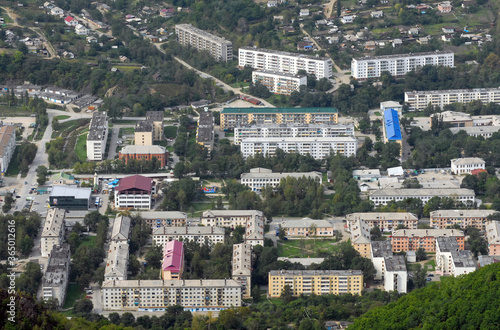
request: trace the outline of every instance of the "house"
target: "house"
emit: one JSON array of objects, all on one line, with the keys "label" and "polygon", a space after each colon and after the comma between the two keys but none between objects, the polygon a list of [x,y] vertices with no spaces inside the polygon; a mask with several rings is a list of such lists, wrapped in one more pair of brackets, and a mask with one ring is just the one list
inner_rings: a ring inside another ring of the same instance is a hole
[{"label": "house", "polygon": [[61,18],[64,14],[64,12],[61,8],[57,7],[54,7],[50,10],[50,14],[56,16],[60,16]]},{"label": "house", "polygon": [[454,27],[446,26],[447,27],[442,27],[443,34],[444,33],[454,33],[455,31]]},{"label": "house", "polygon": [[438,4],[437,8],[439,12],[443,13],[447,13],[452,11],[452,6],[451,2],[447,1],[441,2],[443,3]]},{"label": "house", "polygon": [[41,253],[42,257],[48,257],[50,254],[54,246],[62,244],[64,242],[65,226],[65,215],[66,213],[64,209],[54,208],[47,209],[48,210],[41,237]]},{"label": "house", "polygon": [[267,5],[267,7],[271,8],[272,7],[276,7],[278,3],[278,1],[276,0],[268,0]]},{"label": "house", "polygon": [[392,45],[394,48],[402,46],[403,43],[401,39],[395,39],[392,41]]},{"label": "house", "polygon": [[71,16],[67,16],[64,20],[65,24],[69,26],[75,26],[79,24],[79,23],[76,19]]},{"label": "house", "polygon": [[313,46],[311,42],[307,41],[302,41],[304,42],[299,42],[297,45],[297,50],[304,50],[308,51],[313,50]]},{"label": "house", "polygon": [[75,55],[71,52],[65,51],[61,54],[62,56],[62,57],[70,59],[74,59],[75,57]]},{"label": "house", "polygon": [[379,178],[381,178],[380,170],[378,169],[368,169],[366,170],[353,170],[353,171],[352,175],[355,180],[366,181],[375,182],[373,181],[378,181]]},{"label": "house", "polygon": [[408,31],[408,34],[414,36],[419,34],[419,29],[415,27],[412,28],[411,27]]},{"label": "house", "polygon": [[281,226],[284,230],[286,236],[297,237],[332,237],[335,235],[333,225],[329,221],[325,220],[319,220],[307,218],[304,218],[300,220],[288,220]]},{"label": "house", "polygon": [[429,41],[429,37],[422,37],[418,39],[417,42],[418,43],[422,45],[427,45]]},{"label": "house", "polygon": [[96,43],[98,42],[97,38],[93,36],[90,36],[86,38],[87,42],[87,43],[92,44],[92,43]]},{"label": "house", "polygon": [[299,13],[299,16],[303,17],[308,16],[309,16],[309,9],[301,9]]},{"label": "house", "polygon": [[175,13],[175,9],[173,8],[170,8],[166,9],[161,9],[160,12],[160,16],[163,17],[170,17],[174,15]]},{"label": "house", "polygon": [[483,159],[475,157],[471,157],[473,158],[464,158],[452,159],[451,162],[451,169],[452,173],[459,175],[464,174],[471,174],[471,171],[477,169],[485,169],[485,162]]},{"label": "house", "polygon": [[426,12],[430,7],[424,4],[420,4],[415,7],[417,11],[421,13],[421,14],[425,14]]},{"label": "house", "polygon": [[352,24],[354,20],[355,16],[353,15],[349,15],[347,16],[342,16],[341,18],[341,22],[344,24]]},{"label": "house", "polygon": [[372,11],[370,14],[372,18],[382,18],[383,16],[383,11]]},{"label": "house", "polygon": [[442,41],[446,42],[450,42],[452,40],[453,36],[449,34],[445,34],[447,35],[444,35],[441,37]]},{"label": "house", "polygon": [[128,57],[122,55],[120,56],[119,57],[119,58],[122,63],[126,62],[130,62],[129,61]]},{"label": "house", "polygon": [[77,24],[75,27],[75,33],[79,35],[88,35],[89,33],[89,29],[88,29],[84,26],[81,24]]}]

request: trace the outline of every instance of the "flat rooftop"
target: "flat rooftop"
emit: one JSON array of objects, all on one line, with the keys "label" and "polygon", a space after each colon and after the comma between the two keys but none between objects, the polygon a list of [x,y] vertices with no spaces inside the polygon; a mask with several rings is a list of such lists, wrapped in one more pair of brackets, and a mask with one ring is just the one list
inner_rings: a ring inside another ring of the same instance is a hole
[{"label": "flat rooftop", "polygon": [[320,219],[302,218],[304,219],[296,220],[288,220],[281,226],[284,228],[309,228],[313,225],[314,225],[318,228],[333,228],[333,226],[329,221]]},{"label": "flat rooftop", "polygon": [[227,287],[240,288],[242,285],[231,279],[205,279],[203,280],[129,280],[115,281],[111,280],[103,283],[102,287],[103,289],[118,288],[130,289],[139,288],[171,288],[169,287],[178,288],[225,288]]},{"label": "flat rooftop", "polygon": [[362,275],[362,270],[272,270],[268,273],[272,276],[326,276],[330,275],[335,276],[349,276]]},{"label": "flat rooftop", "polygon": [[241,175],[241,179],[252,179],[257,178],[262,179],[279,179],[289,177],[300,178],[304,177],[311,178],[309,177],[315,178],[322,179],[322,176],[320,172],[303,172],[291,173],[293,172],[287,173],[280,173],[276,172],[276,173],[251,172],[249,173],[242,173]]},{"label": "flat rooftop", "polygon": [[282,51],[279,51],[261,48],[251,47],[239,47],[240,51],[242,50],[247,51],[251,51],[264,53],[281,55],[282,56],[286,56],[300,58],[317,61],[330,61],[331,63],[331,59],[326,57],[318,57],[307,55],[301,54]]},{"label": "flat rooftop", "polygon": [[390,55],[374,56],[367,56],[356,59],[352,60],[358,61],[379,60],[387,59],[406,58],[425,56],[434,55],[454,55],[454,53],[453,52],[443,51],[437,51],[433,52],[423,52],[419,53],[399,54]]},{"label": "flat rooftop", "polygon": [[249,113],[256,114],[289,114],[287,113],[293,114],[297,113],[301,114],[310,113],[321,113],[338,114],[338,109],[331,107],[322,107],[314,108],[310,107],[300,108],[266,108],[264,107],[260,108],[256,108],[251,107],[247,108],[223,108],[220,114],[251,114]]},{"label": "flat rooftop", "polygon": [[195,27],[190,24],[179,24],[175,25],[176,30],[177,28],[188,31],[192,33],[198,34],[198,35],[211,40],[211,41],[223,44],[228,44],[232,45],[231,41],[227,40],[226,39],[210,33]]},{"label": "flat rooftop", "polygon": [[164,117],[164,112],[162,111],[147,111],[146,114],[146,120],[149,120],[154,122],[157,121],[163,121]]},{"label": "flat rooftop", "polygon": [[493,210],[489,210],[479,209],[477,210],[438,210],[430,212],[430,217],[433,218],[446,217],[446,218],[450,217],[455,218],[459,217],[462,218],[471,217],[484,218],[488,217],[488,216],[498,212],[499,211]]},{"label": "flat rooftop", "polygon": [[407,212],[367,212],[365,213],[354,213],[346,215],[346,219],[349,221],[362,220],[412,220],[418,221],[418,217],[415,214]]},{"label": "flat rooftop", "polygon": [[399,189],[395,188],[386,188],[373,191],[370,196],[375,196],[373,197],[382,196],[407,197],[420,196],[475,196],[474,190],[462,188],[456,189],[451,188],[433,189],[409,188],[407,189],[403,188]]},{"label": "flat rooftop", "polygon": [[224,228],[212,226],[208,227],[200,226],[184,226],[180,227],[160,227],[153,229],[152,235],[224,235],[225,233]]},{"label": "flat rooftop", "polygon": [[153,124],[151,121],[145,120],[139,120],[141,121],[137,121],[135,127],[135,132],[152,132],[153,130]]},{"label": "flat rooftop", "polygon": [[465,236],[463,232],[459,230],[455,229],[401,229],[393,232],[392,236],[395,237],[445,237],[443,236],[452,237],[463,237]]},{"label": "flat rooftop", "polygon": [[428,95],[428,94],[432,95],[447,94],[457,94],[474,93],[495,92],[500,92],[500,87],[496,88],[484,88],[462,89],[458,89],[440,90],[418,91],[408,91],[404,93],[407,94],[415,94]]}]

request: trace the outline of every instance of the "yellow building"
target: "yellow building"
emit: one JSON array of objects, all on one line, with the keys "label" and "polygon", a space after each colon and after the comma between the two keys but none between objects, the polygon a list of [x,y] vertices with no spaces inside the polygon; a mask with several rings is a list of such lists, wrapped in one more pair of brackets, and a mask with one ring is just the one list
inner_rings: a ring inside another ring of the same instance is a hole
[{"label": "yellow building", "polygon": [[350,227],[351,233],[351,243],[355,250],[359,252],[362,257],[370,259],[371,257],[371,247],[370,230],[369,226],[365,222],[360,219],[356,219]]},{"label": "yellow building", "polygon": [[147,146],[152,145],[153,145],[153,123],[150,121],[139,121],[136,123],[134,136],[135,140],[135,145]]},{"label": "yellow building", "polygon": [[164,112],[162,111],[148,111],[146,114],[146,121],[148,121],[152,122],[153,128],[153,140],[155,141],[159,141],[163,140],[163,136],[164,116]]},{"label": "yellow building", "polygon": [[292,291],[292,296],[298,296],[302,294],[314,294],[318,295],[333,294],[356,294],[360,295],[363,288],[363,276],[362,271],[358,270],[274,270],[269,272],[269,278],[268,295],[271,297],[280,297],[285,286],[288,285]]}]

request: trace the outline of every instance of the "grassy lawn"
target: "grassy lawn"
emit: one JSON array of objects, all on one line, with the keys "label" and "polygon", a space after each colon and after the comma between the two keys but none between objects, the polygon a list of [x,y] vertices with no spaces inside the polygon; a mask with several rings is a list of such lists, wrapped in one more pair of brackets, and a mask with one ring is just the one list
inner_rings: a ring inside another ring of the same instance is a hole
[{"label": "grassy lawn", "polygon": [[51,138],[53,139],[62,136],[64,137],[75,131],[78,127],[80,127],[88,125],[90,121],[90,119],[76,119],[78,120],[73,120],[58,124],[58,129],[53,131]]},{"label": "grassy lawn", "polygon": [[224,135],[226,138],[229,137],[234,137],[234,132],[225,132]]},{"label": "grassy lawn", "polygon": [[177,135],[177,131],[179,129],[175,126],[167,126],[165,127],[164,128],[164,134],[166,138],[176,138]]},{"label": "grassy lawn", "polygon": [[236,83],[230,84],[231,87],[235,88],[239,88],[248,87],[249,85],[249,83],[247,82],[238,82]]},{"label": "grassy lawn", "polygon": [[82,238],[82,242],[77,246],[86,246],[91,247],[95,246],[95,242],[96,236],[85,236]]},{"label": "grassy lawn", "polygon": [[280,307],[280,306],[284,306],[285,304],[285,302],[280,298],[269,298],[268,300],[274,305]]},{"label": "grassy lawn", "polygon": [[122,138],[123,135],[130,135],[134,134],[135,130],[133,127],[129,127],[125,128],[120,128],[118,136],[120,138]]},{"label": "grassy lawn", "polygon": [[89,134],[83,134],[79,136],[78,137],[77,142],[75,148],[75,153],[78,157],[80,161],[81,162],[85,162],[87,158],[86,144],[87,136]]},{"label": "grassy lawn", "polygon": [[333,244],[337,242],[337,240],[330,239],[324,239],[319,238],[315,239],[301,239],[282,241],[278,241],[278,255],[281,257],[319,257],[323,254],[327,253],[331,253],[337,249],[336,245]]},{"label": "grassy lawn", "polygon": [[202,212],[210,209],[211,205],[211,203],[206,203],[194,202],[196,203],[192,203],[188,209],[188,210],[192,207],[194,210],[194,212],[192,216],[196,217],[201,216]]},{"label": "grassy lawn", "polygon": [[377,116],[382,116],[382,114],[378,111],[376,111],[375,114]]},{"label": "grassy lawn", "polygon": [[429,260],[429,261],[425,263],[425,265],[427,269],[427,270],[431,271],[435,271],[435,259],[433,259]]},{"label": "grassy lawn", "polygon": [[19,168],[20,164],[18,157],[19,148],[16,148],[13,154],[7,170],[5,174],[7,176],[16,176],[19,174],[20,170]]},{"label": "grassy lawn", "polygon": [[29,116],[33,113],[27,109],[23,107],[16,106],[0,105],[0,116],[4,117],[21,116]]},{"label": "grassy lawn", "polygon": [[166,149],[169,153],[172,153],[173,151],[173,146],[167,146]]},{"label": "grassy lawn", "polygon": [[120,65],[118,64],[114,66],[116,66],[118,70],[125,72],[130,72],[134,70],[137,70],[141,68],[141,65]]},{"label": "grassy lawn", "polygon": [[70,118],[70,116],[68,115],[61,115],[54,117],[58,119],[56,120],[64,120]]},{"label": "grassy lawn", "polygon": [[63,308],[64,309],[73,307],[74,303],[79,299],[84,298],[84,294],[83,290],[79,284],[74,283],[70,283],[68,286],[67,291],[65,302]]}]

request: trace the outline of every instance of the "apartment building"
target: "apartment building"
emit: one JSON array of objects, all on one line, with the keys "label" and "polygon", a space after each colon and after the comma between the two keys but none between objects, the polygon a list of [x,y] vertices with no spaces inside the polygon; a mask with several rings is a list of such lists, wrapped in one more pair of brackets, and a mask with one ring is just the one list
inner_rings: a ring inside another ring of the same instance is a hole
[{"label": "apartment building", "polygon": [[497,212],[496,210],[477,210],[472,209],[468,210],[438,210],[430,212],[430,226],[436,229],[444,229],[458,225],[461,229],[465,229],[470,226],[477,228],[484,232],[486,229],[486,225],[489,216]]},{"label": "apartment building", "polygon": [[212,112],[204,111],[200,112],[197,129],[196,136],[196,142],[203,147],[210,153],[212,152],[214,144],[214,117]]},{"label": "apartment building", "polygon": [[140,212],[134,213],[141,217],[146,224],[146,225],[151,227],[152,229],[162,227],[170,227],[168,226],[179,227],[186,226],[187,217],[187,213],[178,211],[155,211],[151,212]]},{"label": "apartment building", "polygon": [[153,122],[145,120],[141,120],[136,122],[134,134],[135,145],[138,146],[149,146],[153,145]]},{"label": "apartment building", "polygon": [[274,188],[278,187],[282,179],[285,179],[289,177],[296,178],[296,179],[305,177],[306,178],[310,178],[317,181],[321,184],[322,182],[322,174],[319,172],[312,172],[282,173],[272,172],[272,170],[263,168],[254,168],[250,169],[250,173],[242,173],[240,182],[244,185],[249,187],[253,191],[260,192],[264,187],[268,186]]},{"label": "apartment building", "polygon": [[173,240],[166,243],[163,250],[162,273],[162,280],[178,280],[182,278],[182,274],[184,269],[184,254],[183,243],[177,240]]},{"label": "apartment building", "polygon": [[488,103],[500,103],[500,88],[477,88],[475,89],[466,89],[444,90],[416,91],[409,91],[405,92],[405,103],[407,103],[410,111],[420,111],[426,108],[430,103],[434,106],[439,106],[442,110],[445,105],[456,103],[467,103],[478,100],[485,104]]},{"label": "apartment building", "polygon": [[259,83],[265,86],[271,93],[285,95],[289,95],[295,91],[299,93],[301,86],[307,86],[307,76],[295,74],[274,72],[270,71],[262,71],[252,71],[252,81],[254,84]]},{"label": "apartment building", "polygon": [[200,51],[205,50],[218,61],[231,61],[233,57],[233,49],[231,41],[227,40],[192,26],[191,24],[177,24],[175,27],[175,32],[179,43],[184,46],[190,46]]},{"label": "apartment building", "polygon": [[385,291],[396,291],[400,293],[407,293],[407,289],[408,273],[404,256],[398,255],[394,255],[392,251],[391,241],[373,241],[371,245],[371,259],[376,271],[375,279],[382,280],[384,281],[384,287]]},{"label": "apartment building", "polygon": [[371,256],[370,258],[374,266],[376,273],[374,279],[378,280],[382,280],[384,277],[386,268],[385,265],[385,257],[393,256],[391,241],[389,239],[384,241],[373,241],[371,245]]},{"label": "apartment building", "polygon": [[369,56],[356,59],[353,59],[351,63],[351,73],[352,77],[358,80],[365,80],[371,78],[379,78],[384,71],[388,72],[393,76],[399,78],[403,77],[409,72],[425,65],[437,65],[449,67],[454,67],[454,52],[439,51],[434,52],[420,53],[376,56]]},{"label": "apartment building", "polygon": [[436,254],[435,258],[436,262],[436,269],[440,274],[457,276],[467,274],[476,270],[478,268],[471,252],[467,250],[460,250],[459,245],[455,237],[436,237]]},{"label": "apartment building", "polygon": [[115,218],[112,229],[111,239],[112,241],[121,242],[126,242],[128,241],[131,223],[131,219],[130,217],[119,214],[115,217]]},{"label": "apartment building", "polygon": [[293,296],[307,295],[312,294],[320,295],[331,294],[356,294],[360,295],[363,288],[363,273],[359,270],[273,270],[269,272],[268,295],[273,298],[280,297],[285,286],[288,285],[292,291]]},{"label": "apartment building", "polygon": [[94,161],[100,161],[105,159],[104,157],[106,149],[108,135],[109,131],[108,126],[108,118],[106,112],[94,112],[90,123],[89,130],[87,137],[86,145],[87,149],[87,160]]},{"label": "apartment building", "polygon": [[224,238],[225,232],[224,228],[216,227],[193,227],[187,226],[185,227],[161,227],[154,229],[152,235],[154,244],[159,245],[164,249],[168,242],[174,240],[186,242],[193,241],[200,245],[207,244],[211,247],[218,243],[224,243]]},{"label": "apartment building", "polygon": [[308,108],[268,108],[224,108],[220,113],[220,127],[224,130],[233,129],[238,126],[254,124],[259,125],[282,124],[315,124],[332,125],[338,123],[338,110],[332,107]]},{"label": "apartment building", "polygon": [[147,111],[146,114],[146,121],[148,121],[152,123],[153,131],[153,141],[159,141],[163,140],[164,116],[164,111]]},{"label": "apartment building", "polygon": [[485,227],[486,231],[486,236],[488,243],[488,254],[491,255],[500,255],[500,222],[498,221],[490,221],[488,222],[487,222]]},{"label": "apartment building", "polygon": [[233,247],[232,272],[232,279],[241,285],[242,295],[243,298],[251,298],[251,274],[252,266],[251,268],[252,256],[252,246],[249,244],[242,243],[240,244],[234,244]]},{"label": "apartment building", "polygon": [[371,258],[371,242],[370,229],[368,225],[360,219],[358,219],[353,222],[355,223],[350,227],[351,237],[351,243],[354,249],[360,253],[363,258]]},{"label": "apartment building", "polygon": [[64,242],[65,226],[65,216],[66,212],[64,209],[54,208],[49,208],[46,217],[41,237],[41,253],[42,257],[48,257],[53,249],[54,246],[59,246]]},{"label": "apartment building", "polygon": [[310,75],[314,74],[316,79],[327,78],[331,77],[333,64],[331,59],[324,57],[318,57],[279,51],[265,49],[253,47],[241,47],[239,50],[239,68],[250,67],[259,70],[276,72],[297,75],[300,70],[304,70]]},{"label": "apartment building", "polygon": [[106,263],[104,275],[104,281],[115,280],[127,280],[127,271],[129,256],[129,243],[126,241],[111,241],[107,252]]},{"label": "apartment building", "polygon": [[456,134],[461,131],[466,131],[467,135],[475,137],[481,136],[486,139],[490,138],[492,137],[494,133],[496,133],[500,131],[500,126],[475,126],[471,127],[454,127],[450,128],[450,131],[454,134]]},{"label": "apartment building", "polygon": [[152,203],[152,195],[156,193],[156,187],[150,178],[138,175],[122,178],[119,183],[114,192],[115,206],[118,209],[151,209]]},{"label": "apartment building", "polygon": [[5,173],[8,168],[14,152],[16,146],[16,142],[15,125],[8,125],[6,126],[1,126],[0,129],[0,172]]},{"label": "apartment building", "polygon": [[273,157],[276,153],[277,149],[280,149],[287,153],[297,153],[301,155],[309,155],[315,159],[323,159],[329,157],[332,152],[344,155],[346,157],[355,156],[357,151],[357,139],[354,137],[302,137],[300,138],[247,138],[242,141],[240,148],[244,158],[261,154],[266,157]]},{"label": "apartment building", "polygon": [[406,229],[402,229],[394,232],[391,239],[392,243],[393,252],[410,251],[415,251],[422,247],[427,252],[436,252],[436,239],[439,237],[451,237],[456,238],[460,250],[464,250],[464,245],[465,237],[462,231],[454,229],[416,229],[410,230]]},{"label": "apartment building", "polygon": [[352,228],[358,226],[358,220],[363,221],[369,230],[376,226],[380,228],[381,231],[392,231],[401,225],[409,229],[417,229],[418,223],[418,218],[415,214],[407,212],[370,212],[366,213],[354,213],[346,215],[347,227],[348,231],[352,232]]},{"label": "apartment building", "polygon": [[203,311],[219,311],[228,308],[237,307],[241,307],[241,285],[234,280],[224,279],[204,280],[140,280],[108,281],[104,282],[101,289],[103,309],[107,311],[165,311],[166,307],[177,305],[184,307],[184,309],[192,312]]},{"label": "apartment building", "polygon": [[354,137],[354,124],[323,124],[287,124],[245,125],[234,127],[234,145],[240,145],[243,140],[249,138],[284,138],[317,137]]},{"label": "apartment building", "polygon": [[472,158],[464,158],[452,159],[451,162],[451,169],[452,173],[459,175],[467,174],[471,174],[472,169],[473,170],[480,169],[485,169],[485,162],[483,159],[475,157],[470,157]]},{"label": "apartment building", "polygon": [[63,306],[65,300],[69,278],[70,263],[71,257],[70,252],[70,248],[68,244],[63,244],[61,245],[56,245],[52,248],[45,273],[43,274],[42,285],[42,296],[44,301],[55,300],[57,301],[58,306]]},{"label": "apartment building", "polygon": [[388,109],[384,111],[383,120],[384,124],[383,127],[383,139],[384,143],[394,142],[400,145],[400,155],[402,155],[402,137],[398,111],[393,109]]},{"label": "apartment building", "polygon": [[436,196],[441,198],[446,197],[451,198],[458,202],[462,202],[467,205],[469,204],[473,205],[475,201],[475,194],[473,190],[462,188],[457,188],[455,189],[449,188],[429,189],[417,188],[386,188],[382,189],[376,190],[370,194],[369,199],[373,202],[375,206],[382,205],[386,205],[392,201],[398,202],[408,198],[416,198],[421,199],[423,204],[427,203],[431,198]]},{"label": "apartment building", "polygon": [[281,227],[282,227],[287,237],[333,237],[335,233],[333,225],[327,220],[321,220],[306,218],[298,220],[288,220],[282,223]]},{"label": "apartment building", "polygon": [[429,117],[431,118],[430,123],[432,128],[432,120],[434,117],[438,117],[440,121],[454,128],[459,127],[457,128],[474,127],[474,121],[470,115],[465,113],[453,111],[444,111],[442,112],[433,114]]},{"label": "apartment building", "polygon": [[158,145],[126,145],[120,150],[118,155],[120,160],[124,160],[126,165],[132,159],[140,161],[141,160],[145,160],[152,161],[155,157],[160,163],[160,167],[164,167],[167,165],[168,157],[168,153],[165,147]]}]

